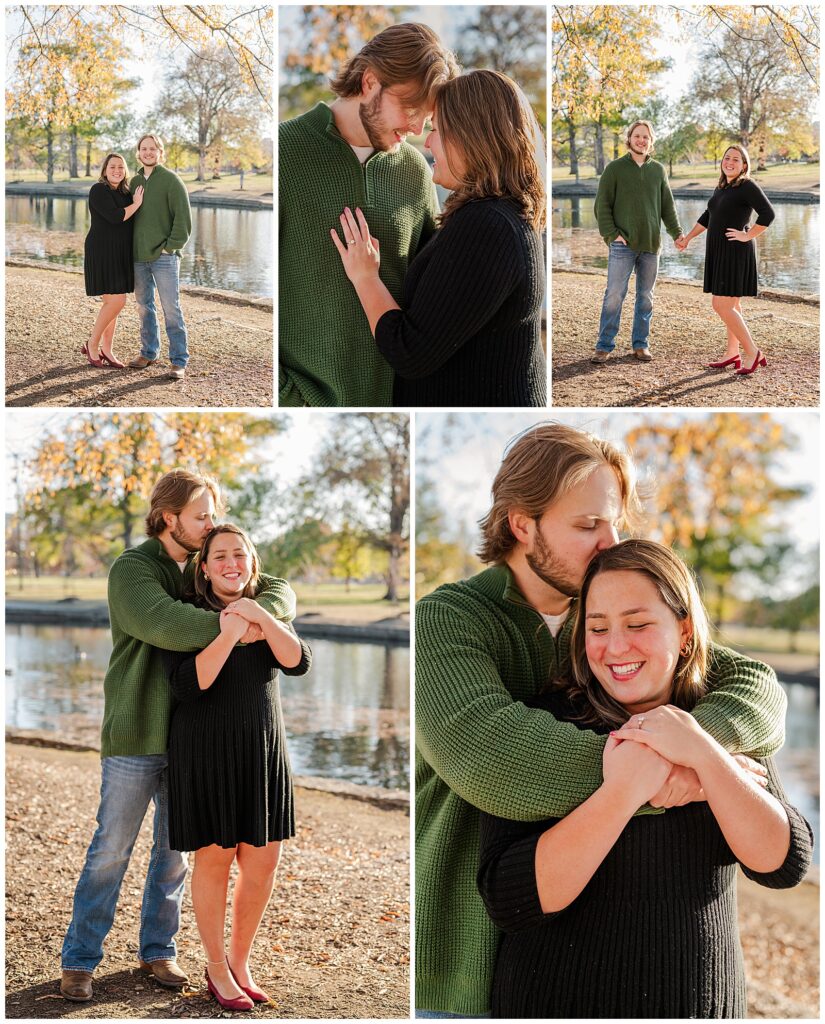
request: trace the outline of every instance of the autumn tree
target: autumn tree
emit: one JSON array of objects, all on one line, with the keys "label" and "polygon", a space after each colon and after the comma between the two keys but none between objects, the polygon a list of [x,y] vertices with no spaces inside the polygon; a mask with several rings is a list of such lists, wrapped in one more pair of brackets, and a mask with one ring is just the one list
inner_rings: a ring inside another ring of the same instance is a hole
[{"label": "autumn tree", "polygon": [[409,544],[408,521],[410,497],[409,416],[393,413],[363,413],[337,416],[324,441],[312,483],[318,491],[318,500],[330,515],[339,515],[345,510],[351,530],[355,531],[375,549],[386,552],[388,559],[386,600],[397,602],[405,568],[404,563]]},{"label": "autumn tree", "polygon": [[794,438],[784,425],[768,414],[738,414],[718,412],[699,419],[663,418],[632,430],[625,437],[637,464],[652,472],[657,490],[647,525],[647,534],[669,546],[675,546],[696,572],[713,601],[713,614],[717,623],[725,620],[728,591],[738,579],[771,570],[762,557],[767,546],[785,541],[780,515],[785,506],[803,496],[806,488],[783,485],[776,478],[777,461],[783,452],[793,449]]},{"label": "autumn tree", "polygon": [[50,534],[52,543],[73,542],[98,552],[101,564],[106,566],[118,551],[134,545],[153,485],[164,472],[177,467],[212,473],[230,491],[251,468],[248,460],[257,442],[279,431],[281,423],[275,418],[236,414],[194,412],[174,414],[114,413],[106,419],[81,415],[63,423],[41,441],[29,467],[33,482],[24,498],[25,517]]}]

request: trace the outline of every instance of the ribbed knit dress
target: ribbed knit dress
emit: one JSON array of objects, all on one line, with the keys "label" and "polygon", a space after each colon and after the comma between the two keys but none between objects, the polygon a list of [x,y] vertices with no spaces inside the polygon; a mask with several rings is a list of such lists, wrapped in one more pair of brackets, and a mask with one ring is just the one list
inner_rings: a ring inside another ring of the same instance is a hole
[{"label": "ribbed knit dress", "polygon": [[132,204],[133,197],[102,182],[96,182],[90,189],[88,199],[91,218],[91,226],[84,243],[84,273],[86,295],[99,296],[105,294],[122,294],[134,292],[133,232],[134,226],[134,217],[124,221],[124,209]]},{"label": "ribbed knit dress", "polygon": [[761,188],[753,180],[745,179],[736,187],[717,188],[709,201],[708,206],[697,222],[707,228],[704,275],[704,292],[720,296],[740,297],[758,295],[758,282],[755,241],[742,242],[728,239],[725,234],[728,228],[747,229],[752,212],[757,212],[756,224],[768,227],[775,218],[774,210]]},{"label": "ribbed knit dress", "polygon": [[546,402],[546,363],[540,335],[545,278],[541,237],[520,214],[515,202],[498,197],[469,201],[453,213],[410,266],[404,281],[401,309],[387,311],[378,321],[374,338],[380,352],[395,371],[393,405],[436,407],[544,406]]},{"label": "ribbed knit dress", "polygon": [[278,684],[278,669],[292,676],[307,673],[311,660],[310,648],[301,640],[302,658],[291,670],[279,665],[266,641],[259,642],[234,648],[211,687],[203,692],[198,686],[194,654],[165,653],[171,688],[178,703],[173,712],[169,740],[169,837],[171,849],[189,851],[214,844],[228,849],[242,842],[257,847],[295,835],[291,771],[287,751]]},{"label": "ribbed knit dress", "polygon": [[[560,818],[528,823],[481,815],[479,889],[492,919],[505,933],[498,955],[492,993],[494,1018],[741,1018],[747,1014],[745,979],[737,925],[736,860],[707,804],[694,803],[657,815],[633,817],[582,893],[563,912],[542,913],[536,885],[535,858],[539,837]],[[786,800],[772,759],[768,759],[769,789],[784,805],[791,826],[791,845],[784,863],[775,871],[764,875],[742,867],[748,877],[769,888],[784,889],[799,884],[811,862],[812,834],[808,823]],[[571,712],[559,695],[547,695],[529,703],[562,719]]]}]

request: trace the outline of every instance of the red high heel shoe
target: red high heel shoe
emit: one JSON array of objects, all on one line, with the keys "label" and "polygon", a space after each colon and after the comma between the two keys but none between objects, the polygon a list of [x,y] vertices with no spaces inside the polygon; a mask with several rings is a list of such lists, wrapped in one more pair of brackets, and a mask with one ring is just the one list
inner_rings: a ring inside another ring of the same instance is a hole
[{"label": "red high heel shoe", "polygon": [[753,363],[750,367],[743,367],[735,371],[735,375],[747,375],[751,374],[757,370],[759,366],[766,367],[767,365],[767,360],[760,350],[757,350],[756,356]]},{"label": "red high heel shoe", "polygon": [[249,996],[245,996],[229,999],[224,998],[218,991],[209,977],[208,968],[205,968],[205,977],[207,981],[208,990],[210,993],[224,1009],[243,1011],[251,1010],[255,1004]]},{"label": "red high heel shoe", "polygon": [[741,357],[737,355],[726,359],[710,362],[704,365],[708,368],[725,368],[732,365],[735,369],[739,369],[741,365]]},{"label": "red high heel shoe", "polygon": [[90,354],[88,349],[88,345],[84,343],[80,352],[87,357],[89,364],[97,368],[102,368],[105,364],[101,358],[93,359]]},{"label": "red high heel shoe", "polygon": [[232,967],[227,960],[227,965],[233,978],[238,986],[242,989],[249,998],[258,1003],[267,1003],[272,1001],[270,996],[262,990],[256,988],[244,986],[238,979]]},{"label": "red high heel shoe", "polygon": [[125,368],[125,364],[116,359],[113,354],[111,357],[101,350],[99,353],[99,359],[113,368]]}]

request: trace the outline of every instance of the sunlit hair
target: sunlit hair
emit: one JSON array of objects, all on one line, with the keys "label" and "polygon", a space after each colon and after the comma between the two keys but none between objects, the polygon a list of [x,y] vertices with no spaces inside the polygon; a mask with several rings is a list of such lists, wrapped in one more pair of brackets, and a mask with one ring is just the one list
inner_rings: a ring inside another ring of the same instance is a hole
[{"label": "sunlit hair", "polygon": [[403,23],[388,27],[374,37],[354,56],[330,82],[331,89],[340,97],[352,97],[361,95],[363,88],[363,73],[372,70],[382,87],[407,86],[410,92],[404,96],[404,102],[410,106],[418,106],[430,102],[438,85],[460,73],[454,54],[445,48],[435,33],[428,26],[418,23]]},{"label": "sunlit hair", "polygon": [[636,120],[630,124],[626,132],[625,141],[629,150],[630,148],[630,141],[632,133],[637,127],[642,126],[646,127],[650,137],[651,144],[648,153],[652,154],[654,150],[655,134],[652,124],[646,120]]},{"label": "sunlit hair", "polygon": [[[720,163],[720,176],[718,184],[718,188],[738,187],[742,181],[750,179],[750,159],[747,151],[741,144],[732,144],[726,148]],[[743,169],[740,173],[730,184],[722,168],[722,163],[725,157],[730,150],[735,150],[741,155],[743,162]]]},{"label": "sunlit hair", "polygon": [[126,161],[122,155],[118,153],[109,153],[105,158],[102,164],[98,181],[111,187],[106,176],[106,170],[111,159],[119,159],[123,162],[124,168],[124,178],[113,189],[119,191],[126,195],[131,195],[128,185],[129,170]]},{"label": "sunlit hair", "polygon": [[199,552],[195,555],[194,566],[194,602],[203,607],[219,611],[226,605],[215,596],[212,585],[212,581],[205,576],[204,569],[212,544],[217,537],[228,534],[239,537],[251,556],[251,576],[240,597],[254,598],[258,591],[260,559],[251,540],[244,530],[234,524],[226,523],[215,527],[206,537]]},{"label": "sunlit hair", "polygon": [[169,512],[178,516],[188,504],[205,490],[210,492],[214,501],[216,515],[222,515],[226,509],[219,484],[214,478],[180,469],[176,469],[167,473],[158,480],[150,495],[150,507],[145,519],[145,531],[148,537],[158,537],[166,527],[163,517],[164,512]]},{"label": "sunlit hair", "polygon": [[163,156],[164,150],[163,142],[159,136],[150,133],[146,133],[140,137],[137,143],[136,152],[139,161],[139,152],[142,142],[146,139],[152,139],[160,153],[161,157]]},{"label": "sunlit hair", "polygon": [[586,723],[618,726],[628,720],[630,712],[606,692],[591,670],[586,654],[586,619],[588,595],[593,581],[601,574],[613,571],[630,571],[643,575],[654,584],[663,602],[681,623],[688,620],[693,630],[685,645],[686,653],[679,653],[668,702],[689,712],[706,691],[705,678],[708,666],[709,630],[707,616],[693,575],[681,559],[670,549],[653,541],[632,539],[602,550],[590,562],[582,584],[571,641],[572,683],[564,681],[564,691],[577,713],[577,719]]},{"label": "sunlit hair", "polygon": [[641,518],[641,502],[637,489],[635,470],[630,456],[612,443],[578,429],[554,422],[542,422],[528,429],[511,442],[492,485],[492,507],[481,521],[482,543],[477,555],[484,563],[502,563],[517,544],[509,523],[509,512],[517,508],[536,521],[571,488],[583,483],[600,467],[609,465],[615,472],[621,489],[623,528],[634,530]]},{"label": "sunlit hair", "polygon": [[515,202],[524,218],[538,231],[544,226],[546,219],[546,193],[544,179],[544,142],[540,127],[526,97],[513,80],[498,71],[475,70],[446,82],[436,91],[435,115],[449,165],[449,150],[463,163],[462,174],[450,165],[451,174],[461,182],[445,201],[441,222],[445,222],[455,211],[470,200],[493,197],[509,198]]}]

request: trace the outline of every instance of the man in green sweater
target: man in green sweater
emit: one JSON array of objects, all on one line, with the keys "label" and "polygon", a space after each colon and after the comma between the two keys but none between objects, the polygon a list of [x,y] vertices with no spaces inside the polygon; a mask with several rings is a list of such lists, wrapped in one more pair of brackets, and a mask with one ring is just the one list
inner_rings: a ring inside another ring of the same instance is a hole
[{"label": "man in green sweater", "polygon": [[639,361],[651,361],[648,341],[653,308],[653,295],[661,246],[660,226],[663,221],[669,234],[680,244],[683,237],[664,166],[651,158],[654,136],[652,127],[648,121],[637,121],[629,126],[626,137],[628,154],[608,164],[600,178],[595,205],[599,231],[609,248],[607,288],[604,295],[598,338],[591,362],[604,364],[614,348],[620,325],[621,311],[631,274],[636,272],[636,293],[632,331],[633,354]]},{"label": "man in green sweater", "polygon": [[[108,598],[113,647],[104,683],[104,714],[101,739],[102,779],[98,822],[74,896],[72,917],[63,943],[61,994],[70,1001],[83,1002],[92,999],[92,973],[103,957],[103,944],[113,922],[120,887],[149,802],[155,803],[153,847],[143,895],[138,955],[141,968],[167,987],[180,988],[188,978],[177,965],[174,937],[178,929],[187,862],[184,855],[168,848],[166,754],[172,699],[162,660],[162,650],[200,651],[220,634],[219,615],[181,600],[193,572],[192,558],[223,509],[219,487],[212,479],[177,469],[161,477],[152,493],[146,523],[147,541],[122,553],[113,563],[108,580]],[[256,599],[276,617],[291,621],[295,612],[295,596],[285,581],[262,576],[263,586]],[[242,641],[251,642],[261,638],[259,629],[251,625]]]},{"label": "man in green sweater", "polygon": [[419,135],[432,111],[435,86],[459,73],[454,59],[428,27],[412,23],[391,26],[377,35],[356,54],[330,83],[337,98],[279,126],[279,406],[390,406],[394,373],[378,351],[356,293],[347,278],[331,237],[345,208],[362,209],[381,250],[381,279],[398,302],[408,264],[434,231],[439,208],[431,175],[424,157],[405,141],[407,134]]},{"label": "man in green sweater", "polygon": [[[576,598],[586,567],[597,552],[617,542],[619,529],[637,519],[639,506],[630,457],[610,443],[564,425],[542,422],[520,436],[508,451],[493,484],[493,505],[482,523],[481,559],[493,566],[467,580],[442,586],[418,602],[416,618],[416,996],[417,1016],[487,1016],[498,938],[476,888],[479,847],[479,810],[525,822],[566,815],[600,787],[604,738],[524,705],[549,681],[570,676],[570,643]],[[765,755],[777,750],[783,739],[785,698],[771,669],[714,644],[708,681],[710,691],[693,710],[699,723],[731,752]],[[652,804],[667,808],[699,798],[698,778],[688,769],[676,768]]]},{"label": "man in green sweater", "polygon": [[180,304],[179,265],[183,249],[191,233],[191,212],[187,190],[180,178],[162,165],[163,143],[157,135],[146,134],[138,141],[137,154],[141,169],[129,182],[132,193],[139,185],[144,188],[140,216],[134,219],[133,247],[135,266],[135,293],[140,319],[141,352],[128,365],[134,368],[145,368],[157,360],[160,348],[160,339],[154,292],[156,286],[164,315],[171,367],[169,376],[173,379],[183,379],[189,358],[186,329]]}]

